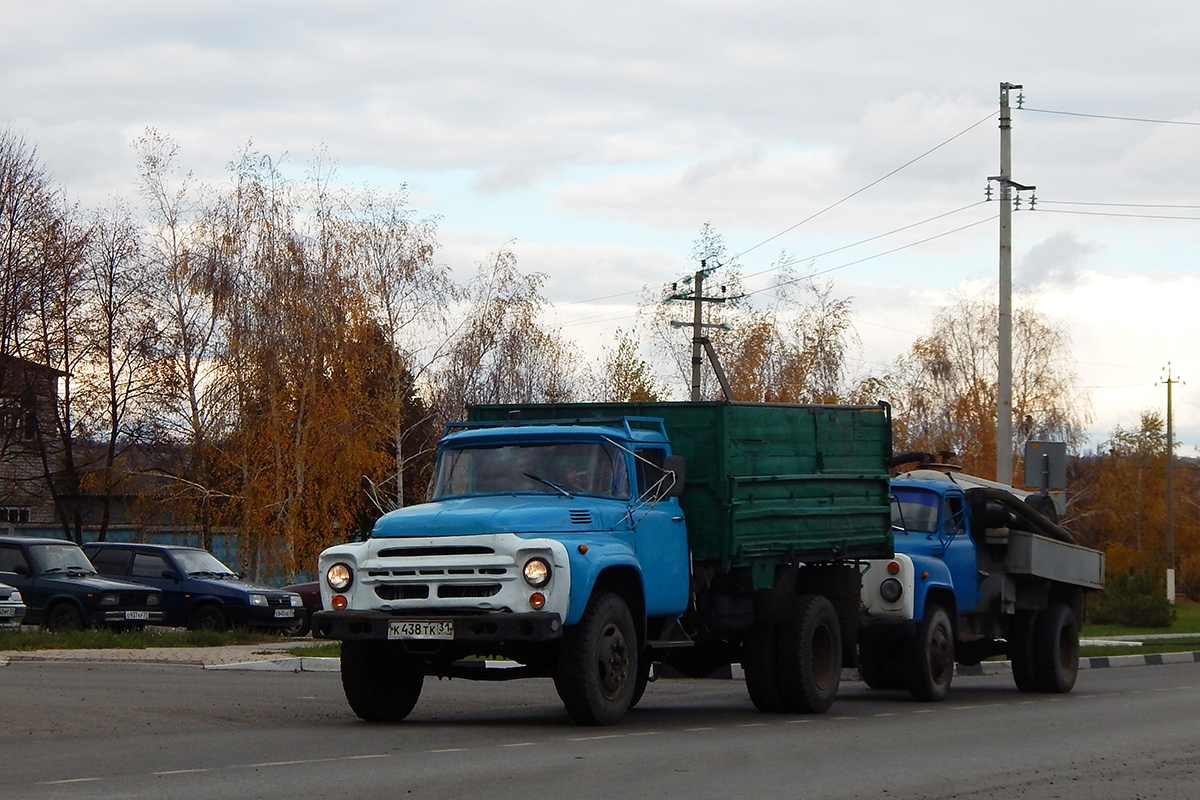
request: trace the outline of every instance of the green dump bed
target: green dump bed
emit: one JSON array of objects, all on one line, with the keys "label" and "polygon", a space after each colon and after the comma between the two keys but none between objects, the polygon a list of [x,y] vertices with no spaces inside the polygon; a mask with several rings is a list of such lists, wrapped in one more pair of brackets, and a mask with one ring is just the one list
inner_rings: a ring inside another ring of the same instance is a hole
[{"label": "green dump bed", "polygon": [[470,421],[502,421],[510,411],[519,409],[524,423],[540,420],[561,422],[627,416],[663,418],[675,454],[685,457],[685,489],[680,501],[686,514],[693,559],[719,561],[726,569],[746,566],[763,567],[782,561],[820,562],[843,559],[892,557],[887,461],[891,452],[890,412],[887,406],[836,406],[710,402],[676,403],[491,405],[471,408]]}]

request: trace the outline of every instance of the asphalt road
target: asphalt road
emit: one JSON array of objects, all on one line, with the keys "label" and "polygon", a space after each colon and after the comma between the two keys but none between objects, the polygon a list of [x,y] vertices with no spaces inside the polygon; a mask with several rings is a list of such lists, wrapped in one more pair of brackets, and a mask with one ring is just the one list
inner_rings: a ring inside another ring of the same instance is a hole
[{"label": "asphalt road", "polygon": [[337,673],[240,672],[148,664],[14,663],[0,669],[0,798],[489,798],[808,798],[1165,798],[1194,796],[1200,784],[1200,663],[1083,671],[1074,693],[1060,697],[1016,693],[1008,676],[958,677],[946,703],[917,705],[901,693],[876,693],[850,682],[829,714],[812,717],[764,715],[753,710],[741,681],[662,680],[651,685],[642,703],[616,728],[582,728],[569,723],[548,680],[497,684],[430,680],[413,716],[401,725],[379,726],[358,722],[345,706]]}]

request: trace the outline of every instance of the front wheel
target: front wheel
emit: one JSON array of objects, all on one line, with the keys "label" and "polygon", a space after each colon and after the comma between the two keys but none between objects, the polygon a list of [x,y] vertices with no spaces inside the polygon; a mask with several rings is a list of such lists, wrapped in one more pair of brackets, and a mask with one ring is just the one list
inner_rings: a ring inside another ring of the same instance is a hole
[{"label": "front wheel", "polygon": [[558,663],[554,680],[557,691],[570,717],[579,724],[596,725],[612,725],[618,723],[632,705],[640,674],[640,652],[632,616],[624,600],[616,594],[598,591],[590,600],[581,620],[567,631],[561,643]]},{"label": "front wheel", "polygon": [[955,663],[953,631],[949,615],[942,607],[935,604],[927,604],[923,620],[917,627],[913,644],[915,649],[914,656],[911,662],[910,689],[914,698],[919,701],[934,702],[943,700],[948,693],[954,673]]},{"label": "front wheel", "polygon": [[795,600],[791,616],[780,625],[777,643],[776,660],[781,710],[791,713],[823,713],[833,704],[839,688],[842,665],[842,651],[840,627],[836,611],[828,599],[819,595],[799,595]]},{"label": "front wheel", "polygon": [[396,643],[376,641],[342,641],[340,657],[342,686],[348,703],[357,716],[365,721],[390,723],[399,722],[410,714],[418,701],[423,687],[424,675],[412,657],[407,654]]},{"label": "front wheel", "polygon": [[228,623],[223,612],[216,605],[206,604],[200,606],[193,611],[189,618],[188,629],[194,631],[225,631],[228,627]]},{"label": "front wheel", "polygon": [[1038,690],[1042,692],[1063,694],[1071,691],[1077,679],[1079,660],[1079,641],[1078,624],[1071,608],[1064,604],[1053,604],[1039,614],[1034,639],[1034,679]]}]

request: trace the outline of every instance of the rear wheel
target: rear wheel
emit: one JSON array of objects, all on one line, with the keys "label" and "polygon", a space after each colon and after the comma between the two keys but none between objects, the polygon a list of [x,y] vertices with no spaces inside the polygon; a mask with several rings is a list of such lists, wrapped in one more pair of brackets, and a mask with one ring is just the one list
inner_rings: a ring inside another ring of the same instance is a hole
[{"label": "rear wheel", "polygon": [[1034,679],[1038,691],[1050,693],[1067,693],[1071,691],[1077,679],[1079,660],[1079,639],[1078,626],[1074,613],[1070,607],[1064,604],[1052,604],[1038,616],[1034,638]]},{"label": "rear wheel", "polygon": [[569,628],[560,645],[560,654],[555,676],[556,689],[569,715],[576,723],[592,725],[613,725],[620,721],[632,704],[640,674],[640,652],[632,616],[624,600],[616,594],[601,591],[592,597],[579,623]]},{"label": "rear wheel", "polygon": [[415,660],[396,643],[374,641],[342,641],[341,646],[341,677],[344,693],[351,708],[358,717],[369,722],[399,722],[409,715],[419,699],[423,686],[424,676]]},{"label": "rear wheel", "polygon": [[913,643],[915,651],[910,662],[911,670],[909,685],[914,698],[921,701],[934,702],[943,700],[948,692],[953,678],[955,664],[953,631],[949,615],[940,605],[927,604],[924,617],[917,627]]},{"label": "rear wheel", "polygon": [[44,625],[50,632],[63,632],[79,630],[83,627],[82,615],[78,608],[69,602],[60,602],[49,609],[46,613]]},{"label": "rear wheel", "polygon": [[828,599],[819,595],[800,595],[795,599],[791,616],[781,624],[777,641],[776,664],[781,710],[792,713],[823,713],[832,705],[838,692],[842,666],[842,653],[840,627],[835,609]]},{"label": "rear wheel", "polygon": [[1023,692],[1034,692],[1038,690],[1035,674],[1034,657],[1034,640],[1038,615],[1038,611],[1019,611],[1014,616],[1007,634],[1008,654],[1011,665],[1014,681],[1018,689]]}]

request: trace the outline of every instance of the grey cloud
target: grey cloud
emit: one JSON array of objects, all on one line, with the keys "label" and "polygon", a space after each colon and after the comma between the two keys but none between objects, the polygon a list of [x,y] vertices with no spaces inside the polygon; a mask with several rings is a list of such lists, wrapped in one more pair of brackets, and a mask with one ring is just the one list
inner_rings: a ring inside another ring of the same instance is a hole
[{"label": "grey cloud", "polygon": [[1073,232],[1061,232],[1053,235],[1031,248],[1020,260],[1014,272],[1014,282],[1022,288],[1036,288],[1050,285],[1069,286],[1075,284],[1089,256],[1099,251],[1099,247],[1093,243],[1080,240]]}]

